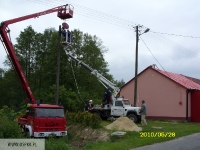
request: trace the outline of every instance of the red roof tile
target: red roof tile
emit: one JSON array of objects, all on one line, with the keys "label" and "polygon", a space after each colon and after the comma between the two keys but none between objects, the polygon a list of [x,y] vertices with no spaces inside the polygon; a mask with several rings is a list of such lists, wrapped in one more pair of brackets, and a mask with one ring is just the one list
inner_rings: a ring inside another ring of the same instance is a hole
[{"label": "red roof tile", "polygon": [[[168,72],[154,68],[152,66],[152,70],[153,69],[167,77],[176,82],[184,87],[188,89],[196,90],[200,90],[200,84],[197,84],[199,83],[192,81],[194,80],[190,80],[192,79],[190,78],[180,74],[176,74],[174,73]],[[195,79],[197,80],[198,80],[200,79]],[[192,78],[194,79],[196,78]]]},{"label": "red roof tile", "polygon": [[188,76],[184,76],[195,82],[199,84],[200,84],[200,79],[193,78]]}]

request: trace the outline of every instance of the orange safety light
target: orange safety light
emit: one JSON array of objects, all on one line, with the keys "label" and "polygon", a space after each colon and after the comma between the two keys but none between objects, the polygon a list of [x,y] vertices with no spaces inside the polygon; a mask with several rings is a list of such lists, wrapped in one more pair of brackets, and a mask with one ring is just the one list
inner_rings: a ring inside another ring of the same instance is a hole
[{"label": "orange safety light", "polygon": [[63,6],[62,5],[62,9],[58,11],[58,12],[57,16],[62,19],[66,19],[73,18],[73,14],[74,8],[73,6],[69,4],[70,5],[67,4]]}]

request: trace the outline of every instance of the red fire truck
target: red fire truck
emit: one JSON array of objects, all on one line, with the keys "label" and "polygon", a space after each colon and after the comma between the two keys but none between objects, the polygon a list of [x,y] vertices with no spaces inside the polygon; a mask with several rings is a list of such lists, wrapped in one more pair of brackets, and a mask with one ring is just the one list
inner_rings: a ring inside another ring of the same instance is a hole
[{"label": "red fire truck", "polygon": [[33,94],[25,76],[21,66],[19,62],[10,39],[9,38],[10,30],[8,27],[8,25],[12,24],[29,19],[33,18],[37,18],[41,16],[49,14],[55,12],[57,12],[57,16],[62,19],[69,19],[73,17],[73,6],[69,4],[68,4],[61,6],[57,7],[44,11],[21,17],[5,21],[3,21],[0,25],[0,41],[1,39],[3,45],[9,56],[13,66],[18,76],[21,85],[27,96],[27,113],[22,116],[23,117],[18,118],[17,122],[18,122],[27,136],[34,137],[47,137],[50,135],[59,136],[63,136],[67,135],[66,126],[66,119],[64,115],[64,108],[63,106],[47,104],[42,104],[39,102],[37,102]]}]

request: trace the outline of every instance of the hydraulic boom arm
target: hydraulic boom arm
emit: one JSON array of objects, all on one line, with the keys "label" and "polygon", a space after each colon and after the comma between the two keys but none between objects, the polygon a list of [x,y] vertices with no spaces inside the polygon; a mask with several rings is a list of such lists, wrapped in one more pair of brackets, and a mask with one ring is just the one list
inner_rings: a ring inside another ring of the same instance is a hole
[{"label": "hydraulic boom arm", "polygon": [[120,91],[120,89],[118,87],[117,88],[115,84],[111,82],[103,76],[96,70],[93,69],[89,66],[83,62],[74,57],[65,50],[66,54],[71,58],[80,64],[92,73],[92,74],[96,76],[100,83],[102,83],[104,87],[107,87],[105,88],[109,87],[113,89],[113,96],[116,97]]},{"label": "hydraulic boom arm", "polygon": [[1,40],[4,47],[8,53],[11,61],[18,76],[23,89],[26,93],[28,99],[31,100],[32,100],[33,103],[36,103],[36,101],[28,83],[22,69],[21,65],[20,65],[14,50],[14,48],[8,35],[10,32],[8,25],[29,19],[33,18],[37,18],[37,17],[55,12],[58,12],[57,16],[62,19],[66,19],[74,17],[73,16],[73,7],[70,5],[66,4],[66,5],[61,6],[50,9],[42,12],[36,13],[29,15],[13,19],[5,21],[0,24],[0,40]]}]

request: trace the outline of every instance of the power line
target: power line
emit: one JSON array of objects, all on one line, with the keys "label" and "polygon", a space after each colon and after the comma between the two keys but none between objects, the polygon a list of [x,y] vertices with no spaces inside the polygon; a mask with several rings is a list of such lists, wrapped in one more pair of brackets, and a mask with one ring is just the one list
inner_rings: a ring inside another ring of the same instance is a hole
[{"label": "power line", "polygon": [[[124,23],[125,22],[131,25],[136,24],[134,25],[138,24],[131,21],[120,18],[112,15],[101,12],[93,9],[82,6],[74,3],[69,3],[81,9],[83,10],[81,11],[88,11],[90,14],[93,13],[97,15],[100,15],[104,17],[105,18],[110,18],[115,19],[119,22],[123,22]],[[63,0],[56,0],[61,2],[63,3],[67,1]],[[55,3],[55,1],[51,0],[49,1],[54,1],[51,3]]]},{"label": "power line", "polygon": [[170,47],[174,50],[177,50],[184,53],[189,56],[192,56],[194,58],[199,58],[198,53],[196,52],[194,52],[178,44],[163,36],[158,34],[153,34],[149,33],[151,34],[146,34],[144,35],[154,39],[155,40],[166,45]]},{"label": "power line", "polygon": [[178,35],[174,34],[164,33],[152,31],[149,32],[155,33],[162,34],[175,36],[179,36],[189,38],[200,38],[200,37],[188,36],[182,35]]},{"label": "power line", "polygon": [[[123,27],[128,28],[131,30],[132,30],[132,26],[138,25],[139,24],[128,20],[126,20],[121,18],[108,14],[92,9],[76,4],[72,2],[69,3],[79,8],[74,12],[76,13],[80,15],[95,19],[99,20],[103,20],[105,22],[118,25]],[[46,5],[54,6],[61,5],[61,3],[68,3],[68,1],[62,0],[52,1],[54,0],[45,1],[45,2],[42,0],[29,0],[29,1],[42,4],[48,6]],[[168,33],[157,32],[155,31],[150,31],[150,32],[159,34],[163,34],[168,35],[177,36],[189,38],[200,38],[200,37],[188,36],[184,35],[180,35]],[[120,23],[122,25],[119,25]],[[117,24],[118,22],[119,24]],[[78,10],[78,13],[77,12]]]},{"label": "power line", "polygon": [[[131,31],[132,29],[132,24],[136,24],[134,23],[129,21],[116,17],[103,13],[101,13],[97,11],[95,11],[92,9],[87,8],[82,6],[84,8],[82,8],[78,5],[74,4],[73,6],[78,6],[78,10],[77,7],[75,12],[74,10],[74,14],[76,14],[90,18],[97,20],[101,20],[101,21],[105,22],[119,26],[130,29]],[[44,3],[43,1],[39,0],[28,0],[34,3],[38,3],[46,6],[48,6],[46,5],[54,7],[58,5],[62,5],[56,1],[57,2],[53,1],[55,2],[49,1]]]},{"label": "power line", "polygon": [[[170,73],[165,70],[163,66],[161,64],[156,58],[153,54],[152,52],[146,44],[142,38],[141,39],[142,41],[146,47],[150,52],[153,57],[158,63],[164,71],[165,72],[166,72],[166,75],[170,78],[171,78]],[[158,69],[160,70],[159,67]]]},{"label": "power line", "polygon": [[165,71],[164,67],[163,67],[153,54],[149,48],[141,37],[140,38],[146,47],[149,51],[153,57],[158,63],[164,71]]},{"label": "power line", "polygon": [[[122,27],[127,28],[131,30],[134,30],[133,27],[136,23],[110,15],[99,11],[82,6],[78,5],[74,3],[70,3],[74,6],[76,6],[75,13],[76,14],[80,15],[105,22],[116,25]],[[149,32],[154,34],[145,34],[148,36],[158,41],[167,45],[176,50],[178,50],[188,55],[195,57],[197,56],[198,58],[198,54],[192,51],[187,49],[180,45],[162,36],[161,35],[161,34],[177,36],[185,37],[190,38],[200,38],[200,37],[187,36],[181,35],[171,34],[152,31]],[[61,5],[60,2],[65,3],[67,2],[64,0],[59,0],[55,1],[51,0],[43,2],[45,1],[42,0],[28,0],[35,3],[39,3],[43,5],[51,5],[49,6]],[[143,28],[146,28],[144,25]]]}]

